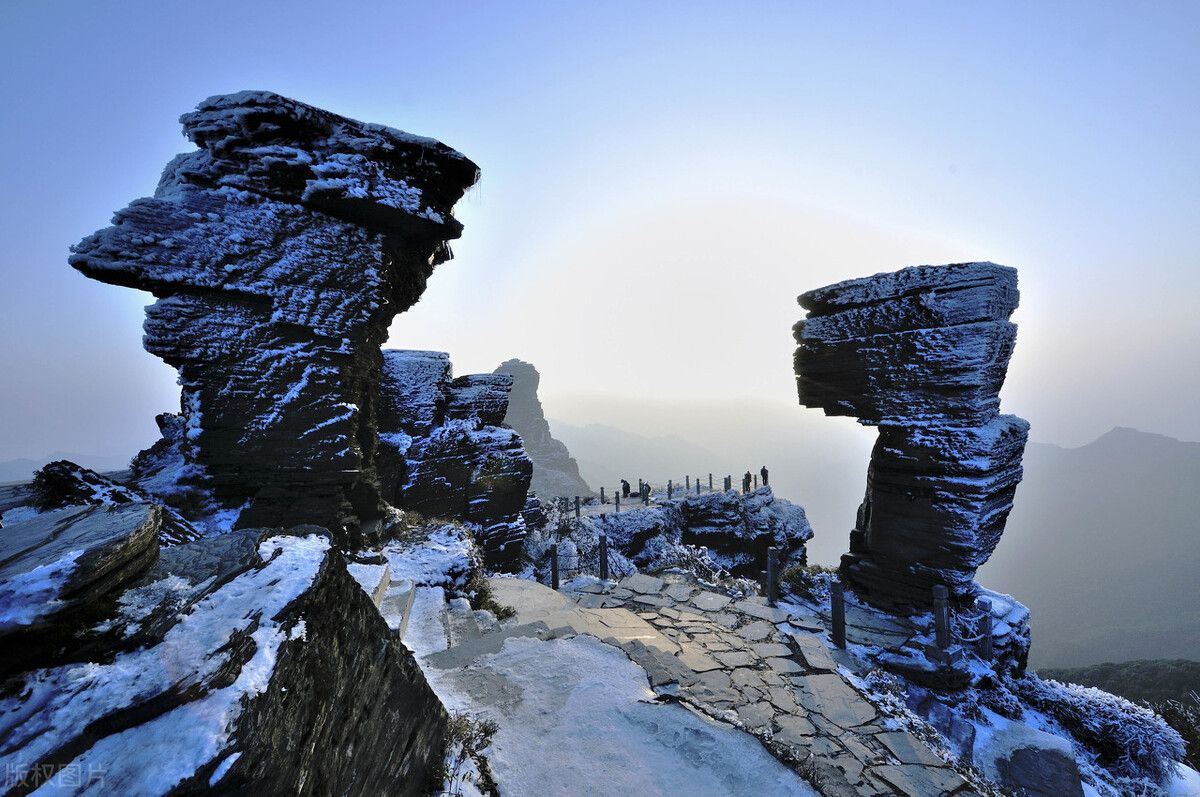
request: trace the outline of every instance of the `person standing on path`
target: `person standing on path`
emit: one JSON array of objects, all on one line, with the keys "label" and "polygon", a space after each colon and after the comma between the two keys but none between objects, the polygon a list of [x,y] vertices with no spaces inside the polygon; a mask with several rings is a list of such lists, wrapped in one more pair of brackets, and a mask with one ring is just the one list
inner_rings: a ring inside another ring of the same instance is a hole
[{"label": "person standing on path", "polygon": [[750,487],[752,480],[752,475],[750,471],[746,471],[743,478],[743,494],[748,494],[750,491]]},{"label": "person standing on path", "polygon": [[763,486],[767,486],[768,482],[768,470],[764,464],[760,470],[761,477]]}]

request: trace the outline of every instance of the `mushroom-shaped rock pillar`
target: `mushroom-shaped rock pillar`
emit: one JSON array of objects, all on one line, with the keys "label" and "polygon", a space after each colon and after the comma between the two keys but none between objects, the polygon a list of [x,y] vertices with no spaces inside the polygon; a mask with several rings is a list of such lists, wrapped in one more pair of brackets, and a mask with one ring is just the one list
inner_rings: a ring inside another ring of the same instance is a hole
[{"label": "mushroom-shaped rock pillar", "polygon": [[974,573],[992,554],[1003,531],[1022,472],[1021,461],[1029,426],[1023,418],[999,414],[999,394],[1015,342],[1016,326],[1008,320],[1019,302],[1015,269],[985,262],[909,268],[814,289],[798,297],[808,316],[795,325],[795,368],[800,404],[880,427],[869,465],[866,494],[841,567],[843,577],[866,601],[890,609],[920,610],[931,605],[933,585],[943,584],[960,604],[974,599]]},{"label": "mushroom-shaped rock pillar", "polygon": [[253,91],[209,98],[180,118],[186,136],[199,147],[169,162],[153,197],[138,199],[116,214],[112,225],[77,244],[70,265],[93,279],[148,291],[158,298],[146,311],[144,347],[178,369],[185,429],[184,459],[226,507],[244,507],[237,524],[243,527],[319,523],[340,536],[379,516],[383,509],[374,468],[375,416],[382,363],[381,346],[392,318],[418,301],[435,266],[452,256],[447,243],[462,232],[451,208],[478,177],[477,165],[444,144],[379,125],[358,122],[269,92]]}]

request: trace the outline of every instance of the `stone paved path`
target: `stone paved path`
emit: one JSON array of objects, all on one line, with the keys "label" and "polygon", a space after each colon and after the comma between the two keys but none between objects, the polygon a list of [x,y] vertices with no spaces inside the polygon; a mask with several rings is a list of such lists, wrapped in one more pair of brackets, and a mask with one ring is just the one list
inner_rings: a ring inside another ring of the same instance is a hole
[{"label": "stone paved path", "polygon": [[782,758],[795,764],[802,771],[811,768],[820,791],[827,797],[900,794],[925,796],[974,794],[968,783],[925,745],[906,731],[889,729],[876,707],[840,676],[830,650],[818,633],[824,630],[822,619],[797,608],[770,608],[761,597],[737,600],[701,589],[682,576],[654,577],[638,574],[614,584],[587,580],[574,582],[575,590],[557,593],[543,587],[538,600],[531,603],[528,587],[509,579],[493,579],[498,601],[516,607],[520,622],[544,621],[554,635],[588,633],[618,646],[647,671],[651,684],[660,694],[671,695],[714,718],[739,722]]}]

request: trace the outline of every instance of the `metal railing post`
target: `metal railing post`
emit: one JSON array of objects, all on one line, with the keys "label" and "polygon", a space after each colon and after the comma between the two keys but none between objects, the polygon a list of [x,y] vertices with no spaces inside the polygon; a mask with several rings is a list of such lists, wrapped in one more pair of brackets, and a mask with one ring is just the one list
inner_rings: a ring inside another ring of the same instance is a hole
[{"label": "metal railing post", "polygon": [[778,549],[770,546],[767,550],[767,601],[769,606],[775,606],[777,601],[778,589]]},{"label": "metal railing post", "polygon": [[980,636],[978,647],[979,657],[988,662],[994,661],[993,636],[993,629],[992,602],[986,598],[979,598],[976,602],[976,607],[982,614],[977,632]]},{"label": "metal railing post", "polygon": [[945,585],[938,584],[933,587],[933,615],[935,626],[935,643],[940,650],[947,650],[951,644],[951,638],[949,618],[948,589]]},{"label": "metal railing post", "polygon": [[831,584],[831,613],[832,627],[831,632],[833,644],[840,649],[846,649],[846,628],[844,586],[839,579]]}]

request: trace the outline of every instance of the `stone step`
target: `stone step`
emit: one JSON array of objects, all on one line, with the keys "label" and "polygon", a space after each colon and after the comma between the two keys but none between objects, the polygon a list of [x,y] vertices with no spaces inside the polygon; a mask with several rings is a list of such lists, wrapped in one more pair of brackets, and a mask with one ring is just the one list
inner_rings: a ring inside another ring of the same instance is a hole
[{"label": "stone step", "polygon": [[446,616],[446,626],[448,631],[450,646],[455,647],[483,636],[484,632],[469,605],[468,601],[463,598],[450,600],[448,607],[448,612]]}]

